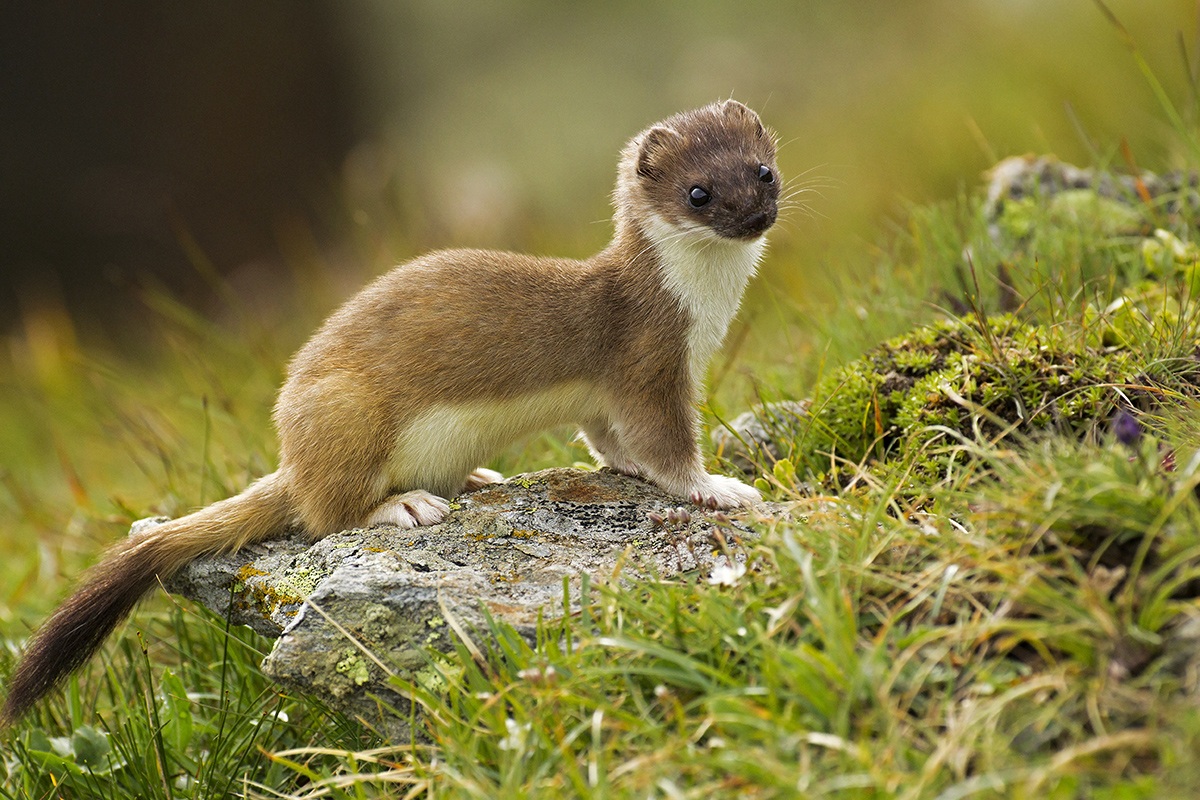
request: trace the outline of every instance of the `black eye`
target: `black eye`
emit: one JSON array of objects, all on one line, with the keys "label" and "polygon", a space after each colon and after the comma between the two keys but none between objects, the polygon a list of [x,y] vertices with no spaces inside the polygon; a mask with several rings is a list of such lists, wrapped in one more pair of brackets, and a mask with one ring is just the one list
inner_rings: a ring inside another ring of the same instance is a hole
[{"label": "black eye", "polygon": [[757,176],[760,181],[767,184],[773,183],[775,179],[772,171],[766,165],[760,165],[757,172]]},{"label": "black eye", "polygon": [[693,186],[689,192],[688,197],[690,205],[695,208],[699,208],[707,204],[711,199],[710,193],[702,187],[698,186]]}]

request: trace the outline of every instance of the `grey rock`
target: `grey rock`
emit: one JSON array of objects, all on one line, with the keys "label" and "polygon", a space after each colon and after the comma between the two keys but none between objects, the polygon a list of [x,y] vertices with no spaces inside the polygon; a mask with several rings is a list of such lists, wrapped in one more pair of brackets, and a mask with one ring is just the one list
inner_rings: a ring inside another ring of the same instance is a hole
[{"label": "grey rock", "polygon": [[681,514],[678,500],[646,482],[609,471],[554,469],[519,476],[456,498],[445,522],[409,531],[387,526],[337,533],[312,543],[297,535],[252,545],[236,553],[198,559],[166,586],[278,641],[262,665],[265,673],[286,686],[312,693],[397,737],[408,736],[409,700],[388,677],[425,684],[433,674],[427,648],[451,651],[459,635],[474,641],[488,632],[488,617],[506,623],[532,642],[540,616],[550,619],[579,609],[582,579],[635,581],[676,575],[745,559],[741,539],[755,537],[750,524],[785,512],[782,506],[766,504],[744,513],[724,515],[690,506]]},{"label": "grey rock", "polygon": [[798,401],[783,401],[759,405],[733,419],[725,426],[714,428],[710,435],[716,454],[747,475],[752,475],[760,468],[789,455],[789,443],[799,438],[810,421],[808,414],[810,400]]},{"label": "grey rock", "polygon": [[1175,171],[1160,175],[1142,170],[1136,175],[1116,173],[1112,171],[1078,167],[1048,155],[1026,155],[1005,158],[988,171],[987,195],[983,208],[986,220],[993,224],[1002,213],[1006,201],[1032,197],[1044,200],[1063,193],[1078,190],[1085,190],[1135,208],[1144,208],[1147,197],[1161,203],[1158,211],[1170,214],[1195,213],[1200,196],[1200,175],[1194,172]]}]

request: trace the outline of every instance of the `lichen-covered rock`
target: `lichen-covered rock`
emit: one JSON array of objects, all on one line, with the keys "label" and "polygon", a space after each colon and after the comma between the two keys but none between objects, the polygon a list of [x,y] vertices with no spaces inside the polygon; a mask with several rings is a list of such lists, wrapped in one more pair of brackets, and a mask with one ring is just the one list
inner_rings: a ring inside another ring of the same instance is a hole
[{"label": "lichen-covered rock", "polygon": [[396,735],[403,735],[409,702],[386,681],[390,673],[414,682],[428,666],[427,647],[450,651],[456,633],[485,631],[488,615],[532,638],[540,615],[552,618],[579,607],[581,578],[633,580],[704,570],[741,558],[740,538],[753,535],[750,524],[765,514],[782,514],[782,507],[765,504],[751,512],[727,516],[680,503],[648,483],[611,472],[557,469],[524,475],[455,498],[450,516],[442,524],[408,531],[386,526],[329,535],[313,544],[297,537],[267,541],[232,554],[198,559],[169,583],[167,587],[278,640],[264,663],[264,672],[288,686],[314,693]]},{"label": "lichen-covered rock", "polygon": [[[1101,235],[1148,234],[1158,222],[1156,215],[1195,214],[1200,205],[1200,177],[1193,173],[1173,172],[1162,176],[1146,171],[1132,175],[1074,166],[1050,156],[1027,156],[1006,157],[989,171],[984,211],[991,236],[998,241],[1018,239],[1030,234],[1037,221],[1061,224],[1082,225]],[[1039,206],[1048,214],[1034,213]]]}]

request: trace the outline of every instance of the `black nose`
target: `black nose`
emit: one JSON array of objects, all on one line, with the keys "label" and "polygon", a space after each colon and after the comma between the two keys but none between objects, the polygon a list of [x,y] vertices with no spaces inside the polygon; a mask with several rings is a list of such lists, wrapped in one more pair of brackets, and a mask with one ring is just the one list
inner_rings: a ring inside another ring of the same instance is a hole
[{"label": "black nose", "polygon": [[764,230],[768,219],[766,212],[762,211],[758,211],[750,215],[743,220],[743,227],[748,230],[759,231]]},{"label": "black nose", "polygon": [[753,236],[758,235],[766,231],[775,222],[776,212],[773,208],[754,212],[743,219],[740,227],[744,232],[744,236]]}]

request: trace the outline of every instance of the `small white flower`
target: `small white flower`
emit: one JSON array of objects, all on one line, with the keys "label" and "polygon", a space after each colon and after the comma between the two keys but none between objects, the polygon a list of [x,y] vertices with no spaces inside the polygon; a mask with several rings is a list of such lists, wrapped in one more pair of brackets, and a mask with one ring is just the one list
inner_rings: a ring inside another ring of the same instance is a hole
[{"label": "small white flower", "polygon": [[498,745],[501,750],[508,751],[523,751],[525,746],[526,737],[531,728],[531,723],[519,724],[510,717],[505,719],[505,724],[507,735],[501,739]]},{"label": "small white flower", "polygon": [[764,609],[768,617],[768,628],[774,629],[785,617],[790,614],[793,609],[791,603],[785,603],[779,606]]},{"label": "small white flower", "polygon": [[737,582],[746,572],[746,568],[744,564],[740,563],[722,563],[714,566],[711,571],[708,581],[711,585],[734,586]]}]

